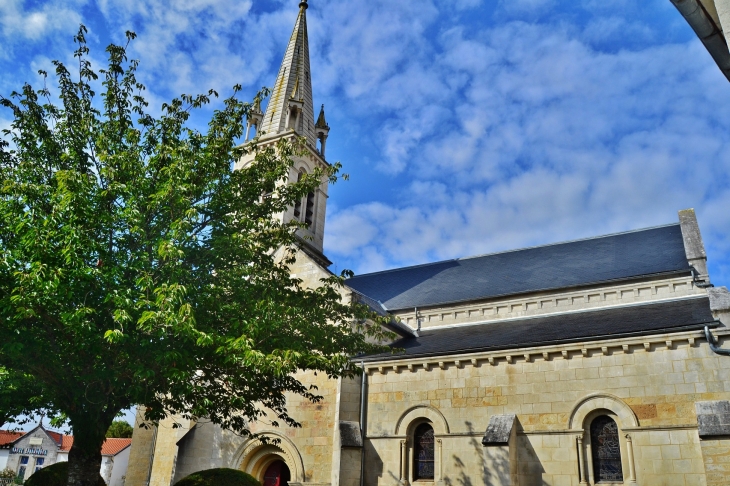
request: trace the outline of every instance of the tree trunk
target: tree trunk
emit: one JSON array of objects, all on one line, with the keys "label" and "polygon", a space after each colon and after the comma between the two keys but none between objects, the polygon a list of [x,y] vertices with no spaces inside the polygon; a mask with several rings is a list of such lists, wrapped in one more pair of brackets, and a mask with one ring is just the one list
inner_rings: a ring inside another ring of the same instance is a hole
[{"label": "tree trunk", "polygon": [[99,486],[104,484],[100,471],[102,460],[101,449],[105,439],[105,434],[117,413],[99,413],[94,421],[94,415],[78,418],[70,417],[71,427],[73,431],[74,441],[68,456],[69,467],[67,486]]},{"label": "tree trunk", "polygon": [[81,445],[77,445],[77,439],[74,435],[74,443],[69,453],[68,462],[69,460],[68,486],[99,486],[101,478],[100,471],[102,459],[101,452],[101,448],[103,441],[99,443],[97,447],[90,451],[83,449]]}]

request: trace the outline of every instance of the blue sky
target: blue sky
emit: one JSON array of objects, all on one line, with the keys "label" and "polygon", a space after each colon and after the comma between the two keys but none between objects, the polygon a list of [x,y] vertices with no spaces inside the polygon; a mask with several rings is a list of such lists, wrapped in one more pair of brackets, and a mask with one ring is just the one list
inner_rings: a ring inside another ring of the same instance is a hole
[{"label": "blue sky", "polygon": [[[675,222],[679,208],[696,207],[708,252],[712,281],[721,285],[730,283],[730,85],[669,0],[584,0],[580,2],[549,0],[311,0],[308,14],[315,106],[325,102],[329,124],[328,159],[341,161],[352,180],[338,183],[330,191],[324,249],[339,271],[349,267],[357,273],[585,237]],[[50,69],[52,58],[71,63],[72,38],[80,22],[88,25],[92,56],[101,68],[107,43],[123,41],[125,29],[140,35],[131,46],[153,107],[179,94],[218,90],[223,96],[238,82],[251,97],[260,86],[271,86],[297,13],[297,1],[188,0],[171,2],[154,0],[48,1],[3,0],[0,4],[0,93],[6,95],[26,81],[39,85],[38,69]],[[0,127],[8,125],[8,112],[0,112]]]}]

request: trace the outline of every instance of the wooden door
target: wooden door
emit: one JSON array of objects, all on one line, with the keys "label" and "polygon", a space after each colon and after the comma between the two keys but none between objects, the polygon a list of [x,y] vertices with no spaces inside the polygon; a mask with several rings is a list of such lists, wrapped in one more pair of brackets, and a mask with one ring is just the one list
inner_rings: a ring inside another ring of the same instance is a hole
[{"label": "wooden door", "polygon": [[264,475],[263,486],[288,486],[288,482],[290,478],[289,469],[283,461],[277,460],[268,466]]}]

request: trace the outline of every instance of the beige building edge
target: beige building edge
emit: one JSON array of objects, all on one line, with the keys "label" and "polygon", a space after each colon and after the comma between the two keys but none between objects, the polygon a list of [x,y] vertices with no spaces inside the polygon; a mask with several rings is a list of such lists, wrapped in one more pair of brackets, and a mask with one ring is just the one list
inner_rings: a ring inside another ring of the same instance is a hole
[{"label": "beige building edge", "polygon": [[724,75],[730,80],[730,52],[728,48],[728,41],[730,34],[730,0],[670,0],[692,28]]},{"label": "beige building edge", "polygon": [[[391,314],[403,353],[364,357],[364,380],[332,380],[306,372],[297,378],[317,387],[324,400],[316,404],[291,395],[287,406],[302,428],[270,428],[257,422],[251,429],[279,440],[276,446],[242,438],[203,419],[191,423],[172,416],[153,429],[135,428],[126,486],[168,486],[195,471],[219,467],[242,469],[262,480],[278,463],[288,470],[290,485],[371,486],[487,485],[556,486],[605,484],[674,485],[730,485],[730,357],[714,353],[706,339],[705,326],[717,340],[717,347],[730,345],[730,295],[724,287],[712,287],[699,226],[693,210],[680,211],[678,223],[620,234],[363,275],[348,280],[351,291],[342,297],[368,303],[375,311]],[[324,163],[328,129],[323,112],[314,120],[306,25],[306,5],[303,1],[265,113],[253,113],[246,131],[264,144],[297,134],[307,139],[309,155],[296,159],[290,178]],[[308,285],[316,286],[330,263],[322,253],[327,186],[324,182],[319,191],[281,217],[306,220],[305,242],[291,271]],[[716,21],[722,22],[724,0],[708,10]]]}]

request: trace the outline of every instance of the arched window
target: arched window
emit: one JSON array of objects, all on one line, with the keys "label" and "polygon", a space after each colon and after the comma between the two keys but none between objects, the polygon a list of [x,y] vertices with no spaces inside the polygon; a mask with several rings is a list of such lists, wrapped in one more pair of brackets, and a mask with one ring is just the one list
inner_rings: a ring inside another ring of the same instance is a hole
[{"label": "arched window", "polygon": [[623,481],[623,474],[622,470],[620,445],[617,424],[610,416],[602,415],[597,417],[591,422],[590,429],[590,434],[592,450],[592,457],[595,482],[619,482]]},{"label": "arched window", "polygon": [[434,429],[427,423],[422,423],[415,428],[414,437],[414,480],[434,480]]}]

